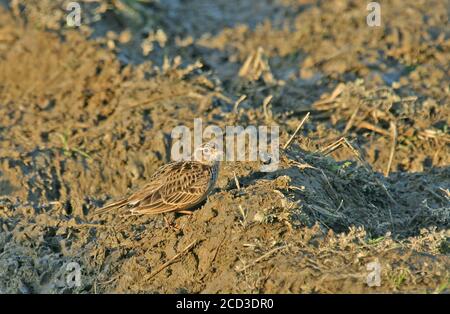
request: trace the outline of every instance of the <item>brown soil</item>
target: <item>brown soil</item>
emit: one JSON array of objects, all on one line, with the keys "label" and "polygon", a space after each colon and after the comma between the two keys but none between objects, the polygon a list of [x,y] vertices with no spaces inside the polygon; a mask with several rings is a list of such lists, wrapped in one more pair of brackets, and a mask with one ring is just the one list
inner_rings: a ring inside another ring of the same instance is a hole
[{"label": "brown soil", "polygon": [[[294,0],[264,1],[198,1],[194,6],[171,1],[120,7],[102,6],[108,2],[83,3],[84,25],[76,30],[65,27],[64,1],[18,1],[0,1],[0,293],[108,293],[112,292],[179,293],[295,293],[448,292],[449,277],[450,167],[450,89],[450,37],[445,1],[382,1],[382,26],[374,29],[365,25],[366,5],[349,0],[339,2]],[[293,143],[281,155],[281,169],[271,173],[260,172],[260,162],[224,162],[216,189],[193,215],[122,216],[115,213],[94,216],[95,209],[142,186],[157,168],[169,160],[171,130],[180,123],[191,127],[195,117],[219,126],[277,124],[281,127],[281,143],[285,143],[308,111],[312,114]],[[77,262],[82,266],[82,286],[69,289],[64,283],[66,263]],[[367,286],[368,264],[376,260],[381,264],[381,287]],[[344,136],[351,145],[332,150],[326,148]],[[268,94],[273,96],[268,117],[261,106]],[[241,95],[247,96],[235,114],[232,108]]]}]

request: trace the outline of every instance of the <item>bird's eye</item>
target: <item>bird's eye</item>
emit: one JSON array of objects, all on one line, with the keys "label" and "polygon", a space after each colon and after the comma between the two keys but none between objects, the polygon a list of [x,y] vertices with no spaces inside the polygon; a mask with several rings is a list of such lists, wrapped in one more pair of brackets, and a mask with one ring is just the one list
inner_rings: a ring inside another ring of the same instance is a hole
[{"label": "bird's eye", "polygon": [[204,151],[204,153],[209,154],[209,148],[205,148]]}]

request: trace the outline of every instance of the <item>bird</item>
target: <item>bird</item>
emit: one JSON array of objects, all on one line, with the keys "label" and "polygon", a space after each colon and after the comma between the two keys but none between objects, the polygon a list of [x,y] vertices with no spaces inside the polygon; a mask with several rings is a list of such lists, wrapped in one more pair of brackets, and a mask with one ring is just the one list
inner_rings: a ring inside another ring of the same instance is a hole
[{"label": "bird", "polygon": [[149,178],[149,182],[142,188],[128,196],[105,206],[97,210],[95,214],[99,214],[124,208],[128,209],[132,215],[157,214],[172,212],[192,215],[191,209],[204,201],[213,189],[217,180],[219,172],[219,165],[222,154],[219,150],[217,143],[211,141],[200,146],[194,151],[193,160],[178,161],[174,161],[162,166]]}]

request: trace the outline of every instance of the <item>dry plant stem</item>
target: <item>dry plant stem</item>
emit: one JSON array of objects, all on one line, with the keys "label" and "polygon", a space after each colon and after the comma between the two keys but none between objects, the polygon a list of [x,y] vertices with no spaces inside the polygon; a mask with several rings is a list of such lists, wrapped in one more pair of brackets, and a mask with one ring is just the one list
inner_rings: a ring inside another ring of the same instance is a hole
[{"label": "dry plant stem", "polygon": [[250,67],[251,64],[254,59],[254,56],[252,55],[250,55],[245,61],[243,65],[240,70],[238,75],[241,77],[243,77],[247,75],[249,71]]},{"label": "dry plant stem", "polygon": [[186,93],[181,93],[173,95],[167,96],[155,96],[146,100],[134,103],[135,104],[130,104],[127,108],[128,111],[131,108],[133,108],[148,105],[157,102],[161,101],[183,97],[187,97],[200,99],[204,96],[200,94],[195,92],[188,92]]},{"label": "dry plant stem", "polygon": [[[319,169],[321,172],[331,191],[334,195],[333,195],[336,201],[338,202],[339,200],[339,196],[338,194],[331,184],[331,183],[326,175],[322,169]],[[337,206],[336,209],[337,207],[336,211],[338,210],[341,205]],[[341,204],[343,200],[341,198]],[[345,208],[343,205],[341,206]]]},{"label": "dry plant stem", "polygon": [[[341,83],[334,89],[334,90],[331,95],[331,96],[326,99],[317,101],[313,106],[316,110],[321,110],[319,111],[331,109],[327,107],[325,108],[317,108],[321,106],[321,105],[325,105],[333,103],[338,96],[344,91],[345,85]],[[335,105],[332,106],[335,107]]]},{"label": "dry plant stem", "polygon": [[289,245],[285,245],[273,249],[256,259],[249,264],[246,265],[241,268],[237,269],[238,272],[240,272],[244,271],[250,267],[254,266],[255,265],[266,258],[270,256],[274,253],[285,248],[289,247]]},{"label": "dry plant stem", "polygon": [[238,106],[248,97],[245,95],[241,95],[239,99],[234,103],[233,111],[236,113],[238,112]]},{"label": "dry plant stem", "polygon": [[392,141],[390,153],[388,163],[385,172],[385,177],[388,177],[390,172],[390,171],[394,156],[397,142],[397,128],[395,123],[391,121],[390,126],[391,135]]},{"label": "dry plant stem", "polygon": [[225,242],[225,241],[229,236],[229,234],[225,234],[223,238],[219,244],[216,249],[213,257],[211,261],[211,265],[212,265],[214,261],[215,261],[219,251],[222,246]]},{"label": "dry plant stem", "polygon": [[310,116],[310,112],[308,112],[302,120],[298,126],[294,133],[289,139],[283,147],[283,150],[286,150],[293,140],[302,127],[303,125],[309,117]]},{"label": "dry plant stem", "polygon": [[357,107],[352,114],[346,125],[344,129],[343,134],[347,134],[347,133],[352,127],[354,123],[356,116],[359,111],[359,107]]},{"label": "dry plant stem", "polygon": [[236,176],[236,174],[233,170],[234,178],[236,186],[238,189],[239,191],[241,189],[240,184]]},{"label": "dry plant stem", "polygon": [[385,136],[389,136],[391,134],[385,130],[370,123],[365,121],[362,122],[357,125],[358,130],[359,129],[367,129],[377,133],[381,134]]},{"label": "dry plant stem", "polygon": [[271,120],[271,114],[269,114],[268,106],[272,100],[273,96],[271,95],[270,95],[266,97],[263,102],[263,109],[266,122],[267,123],[269,123]]},{"label": "dry plant stem", "polygon": [[320,149],[319,152],[326,156],[330,154],[339,148],[343,145],[343,138],[341,138],[339,139],[325,147]]},{"label": "dry plant stem", "polygon": [[242,226],[245,228],[247,225],[247,212],[243,209],[242,205],[239,205],[239,209],[242,216],[242,220],[240,221]]},{"label": "dry plant stem", "polygon": [[170,259],[159,267],[153,272],[149,275],[147,279],[151,279],[152,278],[176,261],[179,257],[185,254],[197,244],[198,240],[195,240],[180,252],[176,254]]}]

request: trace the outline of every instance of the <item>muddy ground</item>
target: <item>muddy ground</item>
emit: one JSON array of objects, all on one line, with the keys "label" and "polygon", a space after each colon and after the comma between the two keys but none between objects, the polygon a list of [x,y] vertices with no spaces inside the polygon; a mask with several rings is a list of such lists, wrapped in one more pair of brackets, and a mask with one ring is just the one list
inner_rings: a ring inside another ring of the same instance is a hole
[{"label": "muddy ground", "polygon": [[[450,30],[448,26],[449,2],[440,0],[382,1],[382,26],[373,28],[366,25],[366,1],[265,0],[261,1],[81,1],[82,25],[78,28],[67,27],[65,7],[69,1],[31,0],[0,1],[0,293],[382,293],[401,292],[434,293],[449,292],[450,152],[449,116],[450,110]],[[282,146],[289,139],[307,112],[312,113],[295,139],[281,154],[280,169],[270,173],[260,172],[261,162],[224,162],[216,189],[192,216],[168,214],[153,216],[94,215],[95,209],[142,186],[153,172],[170,159],[171,131],[177,124],[192,127],[195,118],[223,127],[227,125],[280,125]],[[81,285],[72,287],[66,285],[66,265],[73,261],[81,266]],[[380,263],[380,286],[368,286],[372,262]],[[271,96],[265,111],[262,103]]]}]

